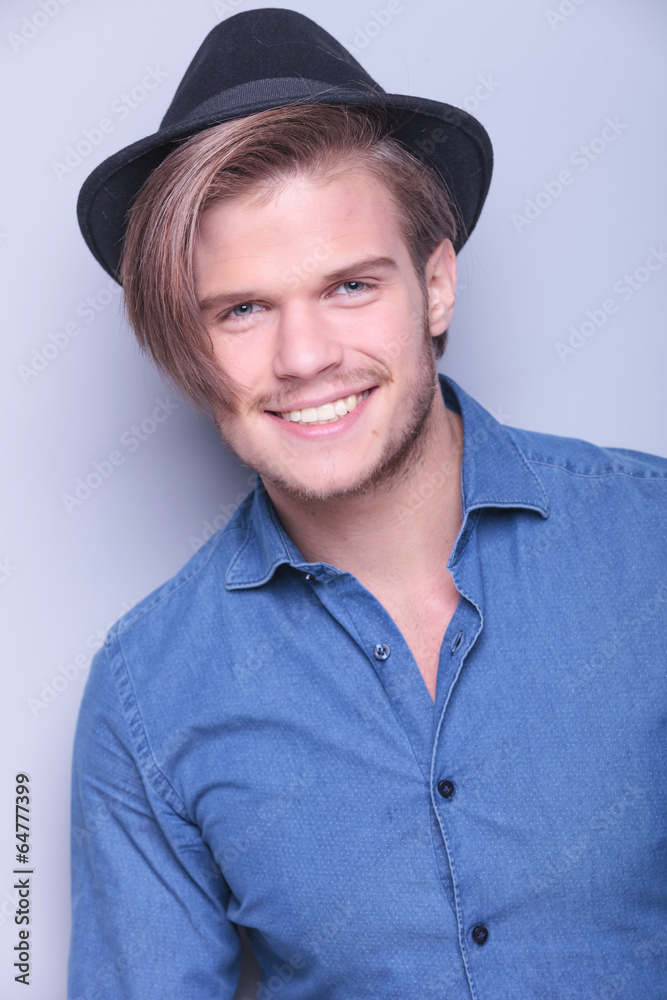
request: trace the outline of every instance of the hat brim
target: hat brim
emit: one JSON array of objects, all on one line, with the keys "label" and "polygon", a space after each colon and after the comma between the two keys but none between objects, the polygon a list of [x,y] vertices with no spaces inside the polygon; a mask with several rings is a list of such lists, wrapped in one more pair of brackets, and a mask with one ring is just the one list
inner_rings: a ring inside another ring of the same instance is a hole
[{"label": "hat brim", "polygon": [[285,93],[271,95],[234,108],[221,110],[209,106],[190,117],[187,123],[167,127],[122,149],[101,163],[86,180],[79,194],[77,213],[80,229],[91,252],[110,276],[119,281],[119,265],[128,212],[140,189],[154,169],[184,140],[214,125],[275,107],[302,102],[339,104],[381,110],[385,114],[393,136],[439,175],[455,204],[457,219],[457,235],[454,246],[457,253],[468,239],[480,215],[489,187],[493,164],[492,148],[488,135],[479,122],[465,111],[440,102],[409,96],[327,87],[317,92],[304,93],[302,81],[295,81],[299,92],[286,99]]}]

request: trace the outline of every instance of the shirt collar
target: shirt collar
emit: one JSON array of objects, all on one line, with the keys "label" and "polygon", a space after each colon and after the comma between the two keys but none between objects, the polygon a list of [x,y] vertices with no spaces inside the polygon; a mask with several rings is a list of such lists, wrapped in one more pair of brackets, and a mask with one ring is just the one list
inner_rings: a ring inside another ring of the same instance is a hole
[{"label": "shirt collar", "polygon": [[[464,438],[461,479],[462,524],[448,565],[455,563],[463,548],[472,525],[470,513],[483,508],[521,508],[538,512],[546,518],[548,511],[548,500],[543,485],[507,429],[451,379],[439,374],[440,387],[447,407],[462,415]],[[255,488],[234,517],[233,527],[246,530],[226,573],[226,587],[231,590],[256,587],[268,582],[279,565],[288,564],[321,580],[340,572],[324,563],[308,563],[284,530],[261,480],[257,476]]]}]

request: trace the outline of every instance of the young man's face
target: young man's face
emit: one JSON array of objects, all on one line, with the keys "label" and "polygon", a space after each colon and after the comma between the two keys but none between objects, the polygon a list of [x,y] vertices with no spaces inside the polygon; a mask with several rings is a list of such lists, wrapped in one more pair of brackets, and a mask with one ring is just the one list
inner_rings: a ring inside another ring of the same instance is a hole
[{"label": "young man's face", "polygon": [[295,177],[277,189],[251,193],[210,207],[201,218],[194,258],[196,292],[218,362],[239,391],[239,407],[220,409],[215,418],[224,439],[238,457],[276,487],[297,499],[323,499],[353,495],[404,471],[425,433],[437,383],[431,338],[446,329],[453,308],[456,260],[450,241],[444,241],[431,257],[427,268],[428,306],[399,228],[394,207],[386,188],[367,171],[352,168],[327,179]]}]

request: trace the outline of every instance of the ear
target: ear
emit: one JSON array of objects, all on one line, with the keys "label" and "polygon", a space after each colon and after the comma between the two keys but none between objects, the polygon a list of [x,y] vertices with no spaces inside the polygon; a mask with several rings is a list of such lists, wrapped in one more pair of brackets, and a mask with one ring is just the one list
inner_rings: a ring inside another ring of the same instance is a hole
[{"label": "ear", "polygon": [[431,336],[435,337],[445,332],[448,328],[453,311],[456,293],[457,265],[455,253],[451,239],[445,239],[434,249],[428,259],[425,269],[425,277],[428,296],[428,318]]}]

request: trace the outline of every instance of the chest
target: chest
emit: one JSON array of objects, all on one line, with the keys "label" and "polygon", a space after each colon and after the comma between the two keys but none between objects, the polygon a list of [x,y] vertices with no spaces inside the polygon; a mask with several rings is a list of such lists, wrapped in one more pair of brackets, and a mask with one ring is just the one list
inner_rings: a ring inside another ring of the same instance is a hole
[{"label": "chest", "polygon": [[[381,615],[361,587],[343,604],[333,586],[324,592],[332,611],[294,592],[273,611],[268,601],[257,610],[257,591],[243,591],[237,603],[253,604],[253,619],[213,619],[192,644],[192,631],[165,647],[170,680],[181,685],[165,700],[163,683],[153,683],[154,704],[142,706],[151,744],[159,749],[175,734],[172,752],[156,761],[199,828],[231,890],[228,918],[318,966],[325,955],[335,974],[367,975],[371,954],[375,981],[386,982],[385,955],[371,941],[390,941],[390,952],[429,971],[443,959],[443,942],[451,941],[453,963],[460,938],[443,884],[454,898],[449,863],[456,867],[463,896],[482,917],[501,902],[517,923],[507,939],[522,942],[545,906],[572,915],[572,954],[577,954],[579,925],[601,928],[599,947],[618,949],[611,932],[630,918],[643,927],[637,901],[645,898],[658,913],[660,837],[664,843],[665,790],[664,729],[665,681],[654,602],[630,626],[603,607],[587,626],[588,607],[564,588],[569,629],[519,573],[487,590],[484,625],[448,700],[444,724],[435,728],[418,697],[404,658],[393,655],[376,669],[367,653],[383,635]],[[459,599],[431,588],[377,593],[414,655],[427,689],[434,690],[441,641]],[[454,801],[443,799],[427,779],[431,765],[433,781],[449,778],[456,787]],[[434,807],[451,833],[448,844],[431,814]],[[385,995],[414,996],[409,986],[388,989]],[[347,608],[359,609],[349,629]],[[339,997],[356,995],[353,982]],[[398,681],[384,681],[391,670]]]}]

